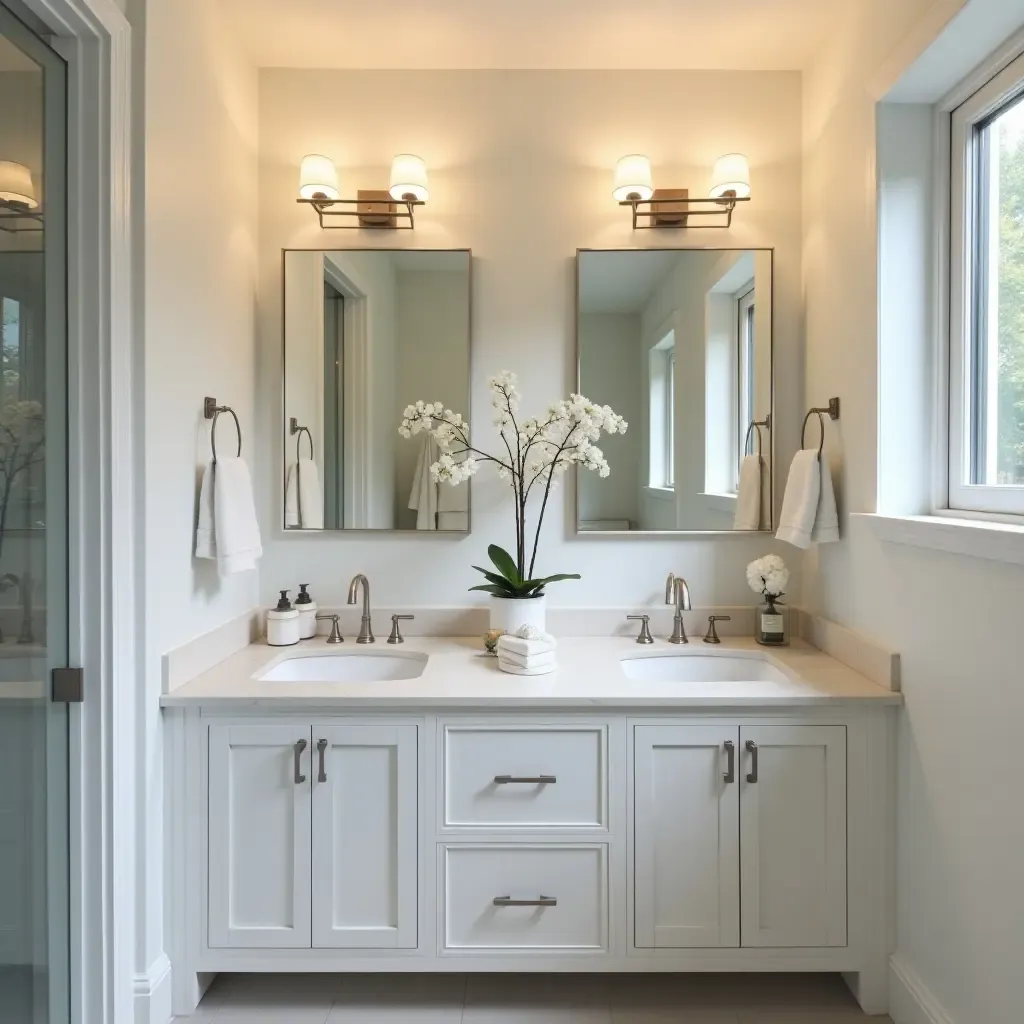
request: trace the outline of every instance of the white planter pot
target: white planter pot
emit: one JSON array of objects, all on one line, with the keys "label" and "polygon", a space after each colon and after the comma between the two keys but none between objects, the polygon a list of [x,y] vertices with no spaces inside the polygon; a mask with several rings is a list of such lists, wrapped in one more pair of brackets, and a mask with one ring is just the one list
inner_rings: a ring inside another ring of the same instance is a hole
[{"label": "white planter pot", "polygon": [[509,599],[492,596],[490,600],[490,628],[514,634],[523,625],[534,626],[542,632],[546,632],[546,595],[537,597],[520,599]]}]

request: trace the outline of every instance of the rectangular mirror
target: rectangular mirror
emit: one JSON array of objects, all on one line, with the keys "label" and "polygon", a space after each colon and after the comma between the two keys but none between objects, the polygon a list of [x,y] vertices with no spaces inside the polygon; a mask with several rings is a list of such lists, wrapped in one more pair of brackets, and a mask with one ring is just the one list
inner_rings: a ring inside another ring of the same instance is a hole
[{"label": "rectangular mirror", "polygon": [[471,332],[471,254],[469,250],[371,250],[286,250],[284,254],[284,525],[286,530],[368,530],[466,533],[470,527],[470,484],[437,486],[428,470],[438,453],[432,439],[422,434],[406,441],[397,432],[404,407],[420,399],[439,401],[468,418]]},{"label": "rectangular mirror", "polygon": [[652,249],[648,250],[580,250],[577,255],[577,323],[578,391],[596,403],[609,405],[630,423],[626,435],[608,437],[603,445],[614,487],[586,473],[577,474],[577,531],[609,533],[772,530],[773,452],[771,427],[773,406],[772,311],[772,249]]}]

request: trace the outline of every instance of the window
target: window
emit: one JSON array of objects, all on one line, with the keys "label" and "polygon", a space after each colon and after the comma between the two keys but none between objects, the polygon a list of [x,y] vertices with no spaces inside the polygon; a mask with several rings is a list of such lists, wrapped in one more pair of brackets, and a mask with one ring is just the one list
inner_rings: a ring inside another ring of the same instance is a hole
[{"label": "window", "polygon": [[[738,387],[737,402],[737,436],[739,440],[736,463],[736,480],[738,489],[739,470],[743,457],[750,424],[755,418],[754,368],[755,364],[754,351],[755,293],[752,283],[748,290],[738,296],[736,301],[737,343],[737,383]],[[757,452],[756,442],[753,449]]]},{"label": "window", "polygon": [[1024,58],[1019,58],[953,112],[951,127],[950,335],[949,394],[949,508],[980,512],[1024,514]]},{"label": "window", "polygon": [[674,444],[675,394],[675,337],[673,331],[669,331],[649,352],[649,486],[658,489],[674,489],[675,477]]}]

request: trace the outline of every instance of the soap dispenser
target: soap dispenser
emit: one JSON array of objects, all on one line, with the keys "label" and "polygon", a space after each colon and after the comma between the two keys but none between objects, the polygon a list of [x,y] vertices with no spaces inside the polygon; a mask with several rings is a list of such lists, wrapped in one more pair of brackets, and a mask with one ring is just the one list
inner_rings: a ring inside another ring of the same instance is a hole
[{"label": "soap dispenser", "polygon": [[279,600],[275,609],[268,611],[267,616],[267,644],[273,646],[290,646],[298,643],[301,638],[300,633],[300,615],[288,598],[289,590],[281,590]]},{"label": "soap dispenser", "polygon": [[300,584],[300,592],[294,604],[299,615],[299,631],[301,639],[310,639],[316,637],[317,627],[317,605],[308,592],[309,584]]}]

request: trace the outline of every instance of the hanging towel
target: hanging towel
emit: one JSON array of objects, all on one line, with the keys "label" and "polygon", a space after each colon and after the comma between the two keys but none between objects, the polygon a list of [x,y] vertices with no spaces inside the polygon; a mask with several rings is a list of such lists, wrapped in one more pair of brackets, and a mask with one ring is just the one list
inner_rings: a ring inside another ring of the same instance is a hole
[{"label": "hanging towel", "polygon": [[286,496],[285,523],[286,527],[300,527],[306,529],[323,529],[323,501],[317,464],[311,458],[301,458],[289,467],[286,483]]},{"label": "hanging towel", "polygon": [[523,668],[530,668],[553,667],[555,663],[555,655],[553,651],[547,653],[527,656],[520,655],[498,646],[498,660]]},{"label": "hanging towel", "polygon": [[532,657],[553,652],[557,646],[555,638],[547,634],[543,634],[538,638],[526,639],[510,634],[504,634],[498,638],[497,647],[499,652],[513,654],[522,658]]},{"label": "hanging towel", "polygon": [[811,543],[821,544],[839,541],[839,523],[834,489],[828,460],[822,455],[819,460],[820,464],[820,489],[815,520],[811,535]]},{"label": "hanging towel", "polygon": [[255,568],[257,559],[263,555],[250,475],[247,465],[241,458],[222,456],[207,466],[201,486],[196,548],[196,557],[216,559],[220,575],[225,576]]},{"label": "hanging towel", "polygon": [[744,456],[741,463],[738,487],[737,503],[733,526],[733,530],[759,530],[761,521],[761,503],[762,457],[756,454]]},{"label": "hanging towel", "polygon": [[776,537],[804,550],[809,547],[816,518],[821,487],[821,469],[817,449],[809,449],[796,452],[790,469],[780,519],[780,525]]},{"label": "hanging towel", "polygon": [[407,508],[417,511],[416,530],[432,531],[437,529],[438,497],[438,484],[434,481],[430,472],[430,466],[437,461],[439,454],[436,443],[429,434],[422,434],[421,448],[415,463],[411,490]]},{"label": "hanging towel", "polygon": [[556,670],[556,666],[553,656],[551,662],[548,664],[525,667],[514,663],[499,654],[498,665],[500,670],[507,673],[523,676],[534,676],[548,674]]}]

